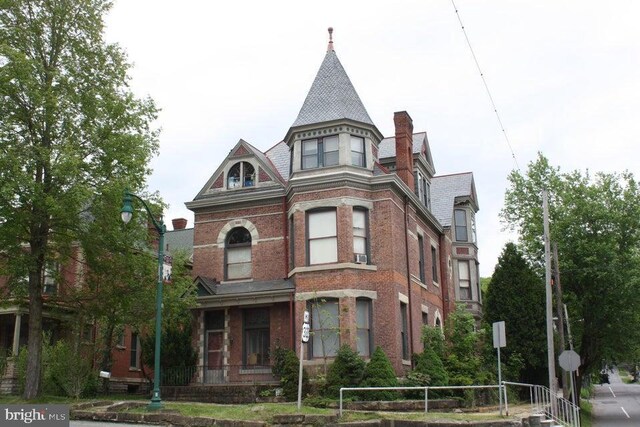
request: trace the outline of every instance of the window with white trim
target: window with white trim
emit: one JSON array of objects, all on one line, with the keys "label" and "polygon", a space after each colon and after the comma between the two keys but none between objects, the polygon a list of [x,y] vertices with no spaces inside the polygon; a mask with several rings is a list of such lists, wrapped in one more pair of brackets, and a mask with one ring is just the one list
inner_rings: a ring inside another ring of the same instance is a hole
[{"label": "window with white trim", "polygon": [[467,222],[467,218],[466,211],[462,209],[457,209],[454,211],[455,219],[454,217],[455,223],[455,233],[456,241],[467,242],[468,240]]},{"label": "window with white trim", "polygon": [[140,344],[139,335],[135,332],[131,332],[130,353],[130,368],[135,369],[140,369]]},{"label": "window with white trim", "polygon": [[339,159],[339,139],[337,135],[311,139],[302,141],[302,169],[310,169],[338,165]]},{"label": "window with white trim", "polygon": [[238,188],[247,187],[251,187],[255,186],[255,170],[252,164],[248,162],[238,162],[231,167],[227,175],[227,188],[231,189]]},{"label": "window with white trim", "polygon": [[351,148],[351,164],[354,166],[365,167],[366,164],[365,159],[365,151],[364,138],[358,137],[352,135],[350,140]]},{"label": "window with white trim", "polygon": [[418,235],[418,241],[419,263],[419,277],[421,282],[425,284],[425,267],[424,244],[423,237],[422,235]]},{"label": "window with white trim", "polygon": [[246,228],[240,227],[236,227],[230,231],[227,237],[225,247],[225,263],[226,261],[225,276],[225,280],[234,280],[252,278],[252,273],[251,234]]},{"label": "window with white trim", "polygon": [[433,282],[438,282],[438,261],[437,249],[433,246],[431,246],[432,269],[432,278]]},{"label": "window with white trim", "polygon": [[308,308],[311,314],[310,334],[311,336],[310,357],[332,357],[336,355],[340,345],[339,328],[339,303],[338,299],[328,299],[320,299],[309,301]]},{"label": "window with white trim", "polygon": [[400,304],[401,337],[402,353],[402,357],[405,361],[409,359],[409,352],[408,329],[408,321],[407,304],[402,302]]},{"label": "window with white trim", "polygon": [[334,263],[338,261],[337,252],[337,240],[336,209],[318,210],[307,212],[307,261],[308,265]]},{"label": "window with white trim", "polygon": [[353,236],[353,250],[354,254],[363,254],[367,256],[367,263],[369,263],[368,228],[368,214],[366,209],[356,207],[353,210],[352,218]]},{"label": "window with white trim", "polygon": [[458,261],[458,272],[459,282],[460,296],[460,300],[472,300],[471,289],[471,283],[470,279],[469,262],[467,261]]},{"label": "window with white trim", "polygon": [[372,301],[368,298],[356,298],[356,317],[357,339],[357,344],[356,342],[357,350],[359,355],[367,357],[371,355],[372,341],[372,333],[371,329],[372,317]]}]

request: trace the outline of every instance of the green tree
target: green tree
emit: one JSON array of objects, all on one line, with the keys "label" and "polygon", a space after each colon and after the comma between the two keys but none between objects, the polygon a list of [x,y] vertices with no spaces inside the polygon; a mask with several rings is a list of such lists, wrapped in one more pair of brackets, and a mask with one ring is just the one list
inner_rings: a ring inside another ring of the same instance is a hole
[{"label": "green tree", "polygon": [[[178,250],[173,256],[172,262],[171,281],[165,284],[163,290],[163,312],[161,338],[162,347],[160,357],[160,362],[163,372],[184,372],[186,368],[190,368],[196,365],[197,354],[192,342],[192,329],[193,317],[191,309],[195,307],[196,292],[188,265],[188,254]],[[143,362],[148,366],[153,366],[155,354],[155,316],[150,316],[143,319],[143,324],[138,323],[138,328],[146,331],[141,340]]]},{"label": "green tree", "polygon": [[504,321],[508,346],[501,349],[501,360],[509,366],[512,356],[516,356],[520,361],[521,355],[526,355],[525,362],[518,374],[517,380],[524,383],[541,384],[545,382],[547,371],[546,364],[545,291],[543,283],[514,243],[507,243],[500,256],[489,284],[483,308],[485,323],[488,329],[495,322]]},{"label": "green tree", "polygon": [[422,338],[424,345],[424,351],[415,357],[415,371],[428,376],[428,383],[421,385],[442,386],[447,385],[449,381],[448,375],[445,369],[443,362],[445,351],[444,337],[442,331],[439,327],[424,326],[422,332]]},{"label": "green tree", "polygon": [[484,331],[476,331],[475,318],[461,305],[457,305],[455,312],[451,313],[445,326],[445,356],[443,362],[451,385],[465,385],[482,384],[487,381],[489,373],[484,367],[484,360],[482,356]]},{"label": "green tree", "polygon": [[[28,276],[28,281],[15,280],[11,283],[13,295],[28,297],[29,330],[27,370],[24,397],[31,400],[39,394],[42,345],[43,278],[46,267],[54,262],[66,265],[82,232],[81,227],[92,218],[86,211],[95,201],[122,192],[126,186],[139,193],[149,172],[149,159],[157,152],[157,132],[150,127],[158,112],[151,100],[135,98],[128,86],[128,64],[124,53],[118,46],[106,43],[103,38],[103,17],[112,5],[108,0],[5,0],[0,9],[0,246],[7,256],[4,274],[17,278]],[[121,201],[98,213],[117,217]]]},{"label": "green tree", "polygon": [[[363,387],[394,387],[398,386],[398,381],[394,369],[382,348],[378,346],[371,356],[370,361],[366,364],[360,384]],[[373,391],[364,393],[368,400],[384,400],[386,401],[398,399],[398,392],[391,390],[383,390],[381,391]]]},{"label": "green tree", "polygon": [[[283,352],[282,370],[280,376],[280,382],[285,399],[289,401],[297,401],[299,381],[299,359],[294,351],[286,348]],[[302,387],[302,396],[307,395],[309,390],[309,381],[307,371],[303,368]]]},{"label": "green tree", "polygon": [[334,360],[329,366],[327,376],[326,389],[328,397],[337,398],[341,387],[357,387],[361,381],[365,366],[364,360],[349,345],[345,344],[340,347]]},{"label": "green tree", "polygon": [[580,354],[582,365],[579,371],[581,377],[597,371],[603,361],[613,362],[630,358],[640,341],[640,315],[637,309],[640,299],[640,294],[637,290],[640,283],[640,193],[632,173],[591,173],[576,171],[561,174],[541,153],[524,174],[514,170],[509,177],[510,184],[505,197],[505,206],[501,215],[507,225],[519,232],[521,244],[526,255],[539,267],[543,264],[543,221],[541,191],[546,188],[549,194],[550,240],[558,244],[559,261],[564,297],[567,304],[575,346]]}]

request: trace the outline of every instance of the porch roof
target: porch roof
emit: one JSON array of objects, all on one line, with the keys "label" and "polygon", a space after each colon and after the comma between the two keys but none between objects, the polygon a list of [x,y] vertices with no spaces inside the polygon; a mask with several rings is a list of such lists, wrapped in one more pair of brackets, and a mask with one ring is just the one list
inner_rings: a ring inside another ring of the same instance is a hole
[{"label": "porch roof", "polygon": [[250,281],[227,283],[216,282],[214,279],[198,276],[195,280],[197,286],[198,294],[197,298],[198,308],[203,308],[229,306],[261,304],[279,302],[285,302],[291,300],[295,291],[295,287],[292,280],[288,279],[284,279],[268,281]]}]

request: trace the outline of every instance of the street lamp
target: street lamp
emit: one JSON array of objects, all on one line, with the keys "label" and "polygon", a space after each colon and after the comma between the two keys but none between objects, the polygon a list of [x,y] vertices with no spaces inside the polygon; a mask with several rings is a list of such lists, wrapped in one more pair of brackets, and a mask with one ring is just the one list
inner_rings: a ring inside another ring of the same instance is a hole
[{"label": "street lamp", "polygon": [[148,408],[152,410],[162,409],[162,403],[160,393],[160,352],[162,319],[162,298],[163,290],[164,238],[166,227],[161,217],[159,222],[155,219],[146,203],[138,196],[125,190],[121,212],[121,218],[126,225],[131,219],[133,215],[133,209],[132,202],[134,197],[141,202],[159,235],[158,250],[158,274],[156,292],[155,346],[154,363],[154,386],[151,401]]}]

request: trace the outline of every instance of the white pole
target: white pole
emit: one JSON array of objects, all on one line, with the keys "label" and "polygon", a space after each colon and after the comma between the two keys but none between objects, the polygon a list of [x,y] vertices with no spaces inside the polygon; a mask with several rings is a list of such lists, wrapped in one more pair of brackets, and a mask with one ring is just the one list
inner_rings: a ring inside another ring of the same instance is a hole
[{"label": "white pole", "polygon": [[498,364],[498,374],[499,402],[500,416],[504,415],[503,414],[502,405],[503,400],[502,397],[502,389],[501,368],[501,358],[500,347],[499,344],[497,348]]},{"label": "white pole", "polygon": [[298,395],[297,408],[299,411],[301,408],[301,401],[302,389],[303,367],[303,355],[304,357],[303,349],[304,343],[300,340],[299,371],[298,391]]},{"label": "white pole", "polygon": [[303,314],[303,319],[302,332],[300,338],[299,376],[298,387],[298,400],[297,407],[299,411],[301,408],[302,382],[303,382],[303,365],[304,351],[303,353],[304,343],[309,341],[310,323],[309,325],[310,315],[306,309]]}]

